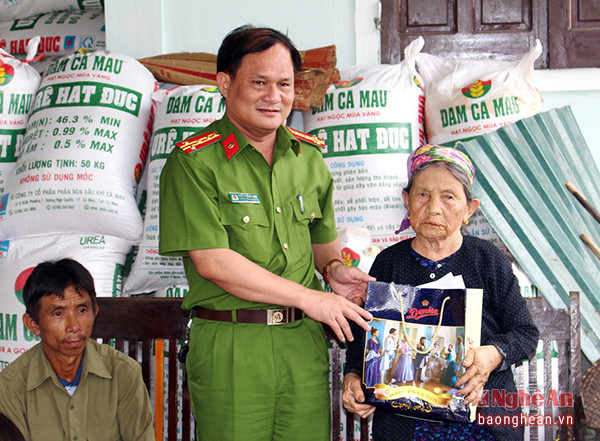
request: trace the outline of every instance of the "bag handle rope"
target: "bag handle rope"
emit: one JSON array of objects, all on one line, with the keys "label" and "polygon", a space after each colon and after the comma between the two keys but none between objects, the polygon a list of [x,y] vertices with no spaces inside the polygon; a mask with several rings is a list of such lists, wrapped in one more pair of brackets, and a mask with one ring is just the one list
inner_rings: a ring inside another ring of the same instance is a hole
[{"label": "bag handle rope", "polygon": [[443,301],[440,309],[439,320],[435,330],[434,334],[431,339],[431,343],[427,349],[423,351],[418,349],[410,340],[406,331],[403,300],[402,295],[398,293],[393,282],[391,282],[389,286],[392,294],[399,298],[400,302],[401,310],[401,316],[402,330],[404,337],[408,343],[411,348],[416,352],[420,354],[428,354],[431,348],[436,340],[440,330],[443,317],[443,313],[445,304],[450,298],[448,295]]}]

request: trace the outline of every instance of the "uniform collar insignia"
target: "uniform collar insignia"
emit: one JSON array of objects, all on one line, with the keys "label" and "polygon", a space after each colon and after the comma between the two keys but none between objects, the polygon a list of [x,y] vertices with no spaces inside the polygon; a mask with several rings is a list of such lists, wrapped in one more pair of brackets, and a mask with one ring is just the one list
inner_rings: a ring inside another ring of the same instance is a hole
[{"label": "uniform collar insignia", "polygon": [[223,147],[225,151],[226,156],[228,160],[239,151],[239,147],[234,133],[233,132],[227,136],[223,141]]},{"label": "uniform collar insignia", "polygon": [[189,155],[191,153],[218,141],[221,139],[221,134],[215,130],[210,132],[202,133],[198,135],[177,143],[176,144],[179,148]]}]

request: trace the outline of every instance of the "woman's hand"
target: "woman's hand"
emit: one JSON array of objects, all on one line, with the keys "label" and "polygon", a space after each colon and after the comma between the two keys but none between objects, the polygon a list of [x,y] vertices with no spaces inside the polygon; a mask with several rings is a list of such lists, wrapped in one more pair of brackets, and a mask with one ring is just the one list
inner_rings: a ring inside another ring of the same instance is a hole
[{"label": "woman's hand", "polygon": [[355,373],[350,373],[344,376],[342,395],[342,401],[345,409],[350,412],[357,414],[364,419],[370,416],[375,411],[375,407],[367,404],[362,404],[365,398],[361,386],[361,380]]},{"label": "woman's hand", "polygon": [[492,345],[486,345],[468,351],[461,364],[468,370],[458,379],[455,385],[457,387],[465,386],[457,392],[457,395],[461,395],[465,396],[465,403],[468,404],[472,402],[476,403],[481,399],[483,388],[489,377],[490,373],[502,363],[503,357],[496,347]]}]

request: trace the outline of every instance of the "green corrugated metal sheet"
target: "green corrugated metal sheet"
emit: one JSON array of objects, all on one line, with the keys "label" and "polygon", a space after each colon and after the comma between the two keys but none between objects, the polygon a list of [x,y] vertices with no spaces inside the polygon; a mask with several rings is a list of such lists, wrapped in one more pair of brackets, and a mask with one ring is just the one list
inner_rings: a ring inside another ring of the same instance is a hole
[{"label": "green corrugated metal sheet", "polygon": [[456,147],[466,152],[473,160],[476,170],[474,193],[481,202],[481,210],[516,259],[553,308],[566,308],[569,301],[569,291],[581,291],[582,349],[590,361],[600,359],[600,261],[580,239],[580,233],[586,233],[600,246],[600,226],[565,187],[565,182],[571,181],[594,206],[600,205],[600,175],[570,108],[563,107],[538,114],[469,141],[457,143]]}]

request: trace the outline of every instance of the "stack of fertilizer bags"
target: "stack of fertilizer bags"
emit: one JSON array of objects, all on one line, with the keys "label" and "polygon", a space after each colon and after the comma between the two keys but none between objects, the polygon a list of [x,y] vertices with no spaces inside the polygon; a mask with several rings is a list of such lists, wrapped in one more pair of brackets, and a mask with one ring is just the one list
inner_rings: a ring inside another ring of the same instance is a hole
[{"label": "stack of fertilizer bags", "polygon": [[[139,186],[148,154],[156,105],[151,95],[158,90],[158,84],[150,72],[134,58],[105,51],[104,15],[100,2],[22,0],[1,3],[0,44],[4,49],[0,54],[0,327],[0,370],[36,342],[36,338],[22,325],[21,317],[24,312],[22,293],[24,283],[33,268],[42,261],[69,257],[80,261],[94,276],[98,296],[121,296],[127,257],[142,238],[143,219],[137,204]],[[80,4],[98,6],[91,9],[80,9]],[[43,69],[34,68],[45,63]]]}]

